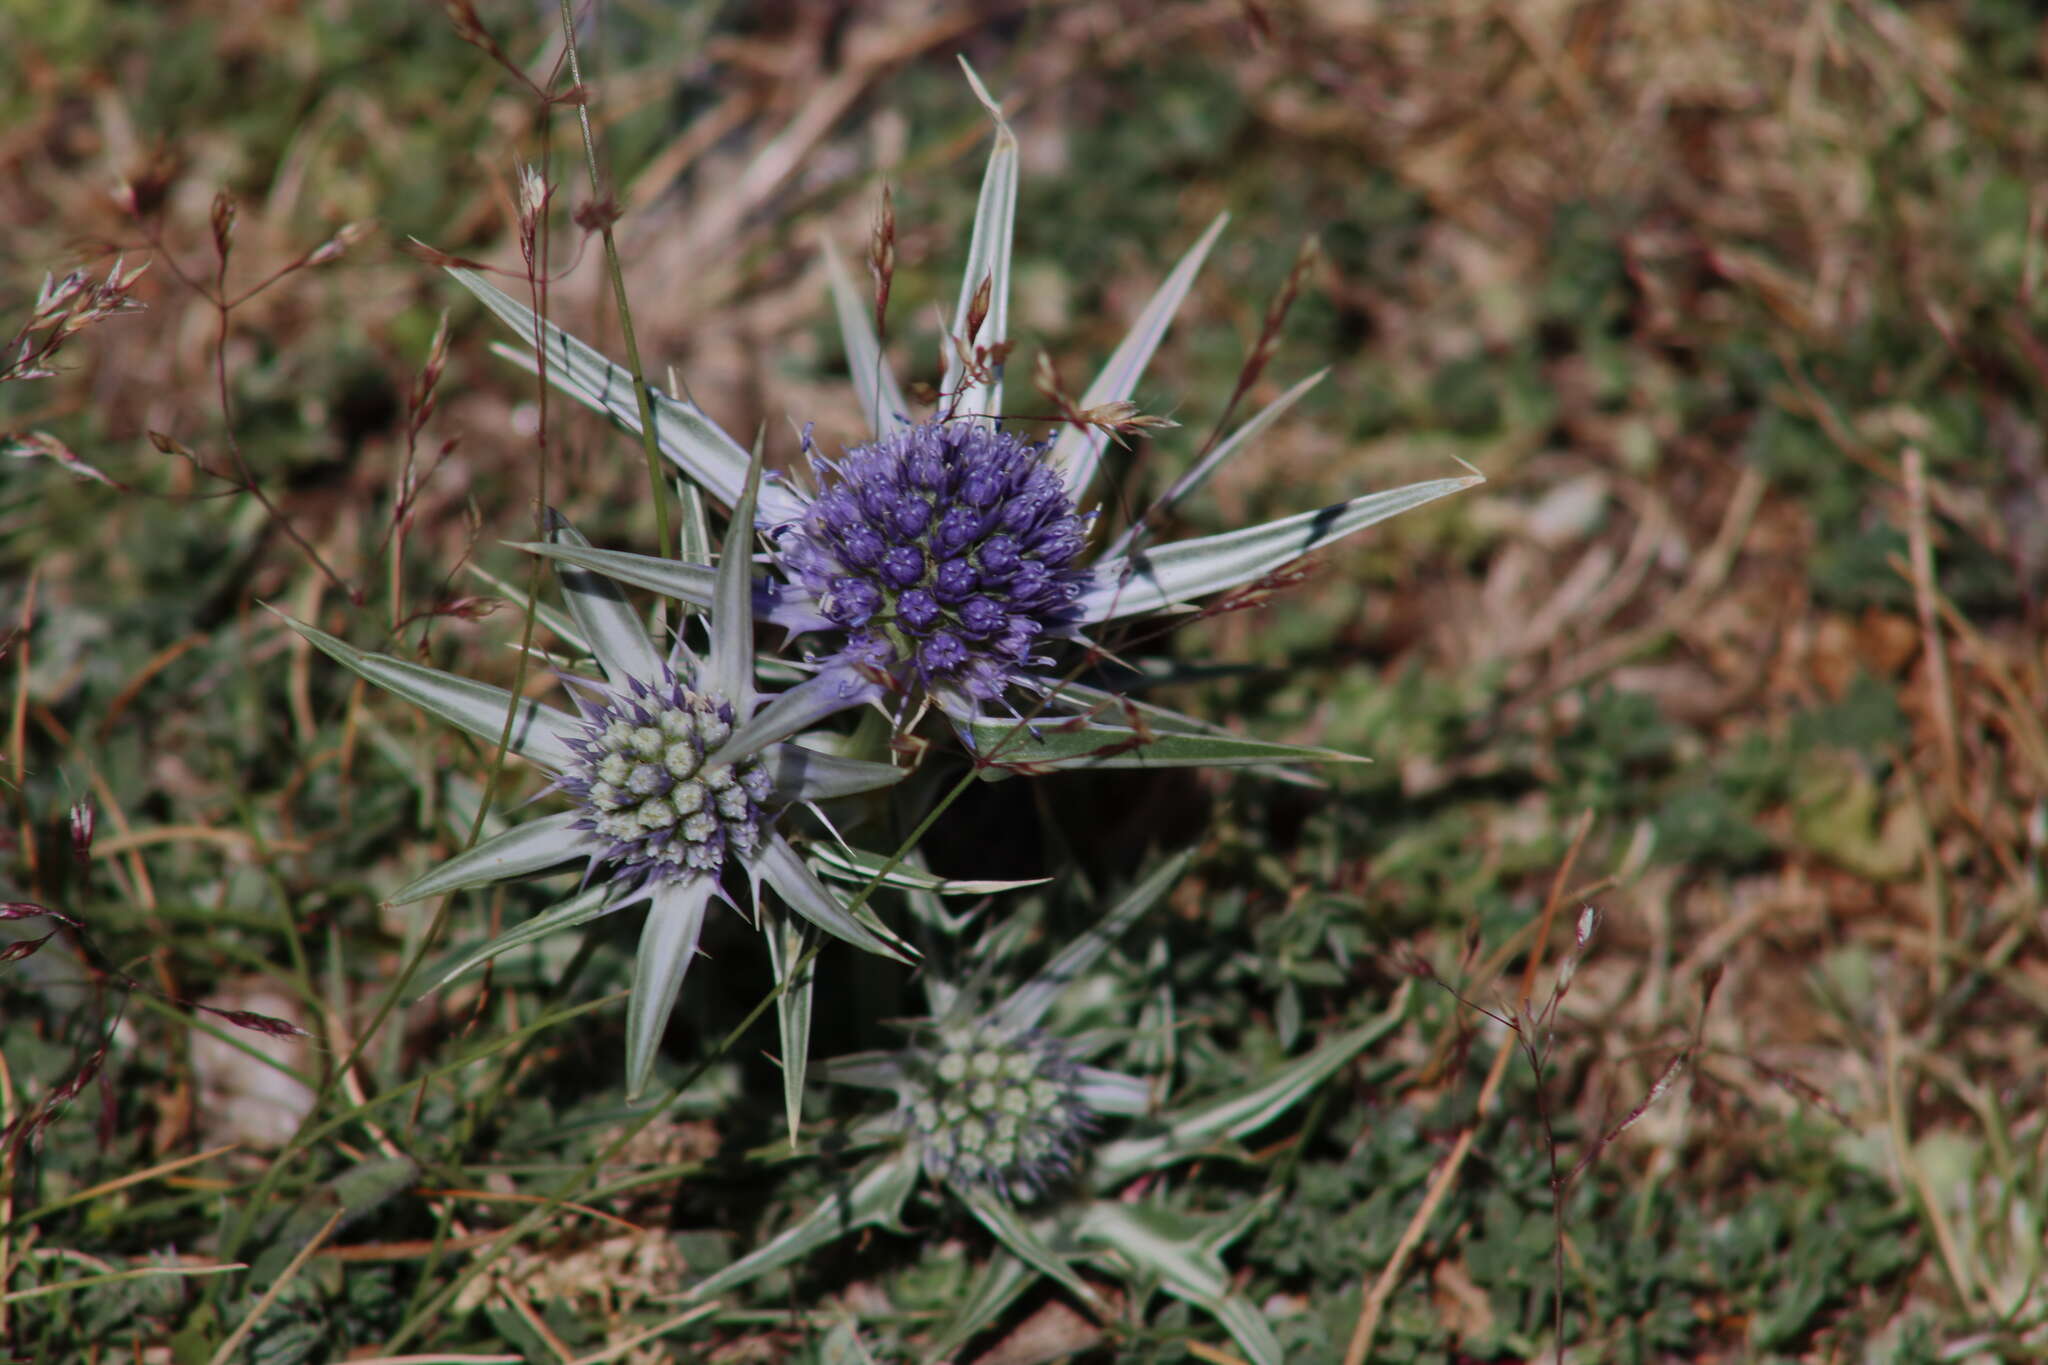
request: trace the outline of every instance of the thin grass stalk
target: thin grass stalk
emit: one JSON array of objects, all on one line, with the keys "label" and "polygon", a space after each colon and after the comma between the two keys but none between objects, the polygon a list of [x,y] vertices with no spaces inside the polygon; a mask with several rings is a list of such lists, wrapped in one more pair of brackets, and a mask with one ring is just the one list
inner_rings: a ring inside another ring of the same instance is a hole
[{"label": "thin grass stalk", "polygon": [[[610,211],[601,216],[600,230],[634,391],[656,525],[656,541],[666,552],[671,543],[660,456],[649,391],[638,348]],[[586,97],[579,93],[576,106],[586,165],[593,195],[602,198],[602,182]],[[571,0],[560,0],[560,11],[572,84],[581,92],[583,84],[575,32],[576,24]]]}]

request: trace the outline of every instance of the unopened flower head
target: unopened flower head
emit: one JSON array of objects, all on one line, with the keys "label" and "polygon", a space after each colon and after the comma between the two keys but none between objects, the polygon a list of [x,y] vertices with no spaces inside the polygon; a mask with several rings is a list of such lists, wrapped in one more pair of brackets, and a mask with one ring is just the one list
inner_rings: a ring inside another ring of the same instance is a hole
[{"label": "unopened flower head", "polygon": [[848,633],[846,659],[886,670],[908,667],[927,688],[958,690],[980,701],[994,700],[1048,661],[1036,654],[1038,637],[1072,629],[1085,574],[1073,566],[1085,540],[1085,526],[1057,474],[1045,462],[1046,447],[975,422],[935,421],[902,429],[835,460],[812,456],[821,492],[777,537],[777,557],[785,572],[817,601],[819,614]]},{"label": "unopened flower head", "polygon": [[565,741],[580,759],[558,784],[584,805],[574,827],[588,832],[602,847],[594,861],[614,865],[628,878],[667,880],[719,872],[730,853],[743,858],[755,853],[773,816],[763,807],[773,791],[770,775],[756,755],[731,764],[710,764],[705,760],[733,733],[734,709],[722,695],[695,690],[668,666],[654,685],[631,678],[623,691],[602,690],[597,697],[579,696],[585,735]]},{"label": "unopened flower head", "polygon": [[1009,1032],[987,1022],[941,1027],[921,1058],[925,1065],[905,1110],[905,1120],[920,1147],[924,1168],[935,1177],[986,1187],[1011,1200],[1036,1196],[1071,1171],[1074,1155],[1094,1119],[1079,1097],[1079,1068],[1061,1040],[1036,1029]]}]

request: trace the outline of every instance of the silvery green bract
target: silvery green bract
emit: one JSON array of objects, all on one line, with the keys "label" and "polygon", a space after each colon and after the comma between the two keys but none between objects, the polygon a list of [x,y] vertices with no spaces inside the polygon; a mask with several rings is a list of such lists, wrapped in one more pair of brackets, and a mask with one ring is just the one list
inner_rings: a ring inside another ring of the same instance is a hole
[{"label": "silvery green bract", "polygon": [[[1031,446],[1000,428],[1019,151],[995,102],[970,71],[969,79],[996,124],[947,352],[944,419],[914,422],[861,298],[828,250],[837,315],[873,442],[835,458],[812,457],[818,490],[771,477],[759,494],[759,525],[770,535],[778,577],[763,588],[763,614],[792,630],[837,632],[842,644],[823,657],[821,677],[847,706],[875,699],[877,682],[934,698],[978,753],[1019,769],[1340,760],[1352,756],[1248,741],[1191,718],[1052,677],[1044,643],[1106,622],[1175,607],[1248,583],[1374,523],[1480,482],[1478,475],[1421,482],[1231,532],[1147,548],[1135,523],[1087,563],[1085,510],[1110,433],[1098,425],[1069,424],[1047,443]],[[636,433],[641,428],[630,375],[467,269],[450,272],[524,338],[543,336],[549,381]],[[1219,215],[1170,273],[1078,405],[1085,411],[1128,400],[1227,219]],[[657,446],[694,481],[730,506],[740,497],[749,454],[692,403],[650,392]],[[673,560],[559,543],[535,551],[700,605],[709,600],[709,575]],[[1322,377],[1318,373],[1282,394],[1181,475],[1157,503],[1162,510],[1187,497],[1287,411]],[[1037,696],[1034,726],[1018,726],[1004,697],[1013,689]],[[536,358],[501,346],[501,352],[535,368]]]},{"label": "silvery green bract", "polygon": [[[681,639],[659,645],[610,579],[564,565],[559,576],[570,615],[557,628],[596,658],[604,679],[565,675],[575,714],[398,658],[363,652],[302,622],[286,619],[301,636],[363,677],[492,744],[509,735],[510,751],[552,775],[551,790],[569,796],[571,809],[529,820],[474,846],[398,890],[393,904],[528,876],[580,859],[587,868],[580,892],[445,966],[435,985],[513,947],[643,902],[648,910],[636,959],[627,1033],[629,1094],[644,1090],[712,899],[731,899],[720,877],[729,864],[743,870],[750,884],[748,912],[769,933],[778,976],[791,969],[806,936],[759,894],[763,882],[806,924],[869,951],[908,961],[909,953],[871,913],[850,913],[774,825],[783,807],[875,790],[902,779],[901,769],[830,755],[794,741],[820,713],[818,690],[807,683],[770,698],[755,690],[750,573],[743,529],[712,572],[707,650],[700,656]],[[784,1050],[792,1089],[802,1083],[809,975],[783,995]],[[739,527],[748,527],[755,489],[751,481],[738,491]],[[553,544],[585,542],[558,516],[551,527]]]},{"label": "silvery green bract", "polygon": [[[1063,999],[1128,1000],[1116,982],[1095,979],[1100,958],[1177,882],[1189,860],[1183,855],[1166,860],[1028,980],[989,1006],[991,960],[966,981],[954,981],[928,966],[922,977],[932,1013],[906,1025],[912,1041],[904,1048],[835,1058],[813,1068],[823,1080],[890,1093],[894,1109],[851,1127],[848,1145],[879,1149],[832,1194],[776,1237],[685,1291],[696,1300],[726,1293],[861,1228],[902,1229],[903,1208],[926,1176],[969,1211],[1001,1244],[952,1319],[938,1328],[927,1358],[945,1360],[1042,1276],[1051,1278],[1095,1311],[1107,1312],[1080,1270],[1089,1266],[1124,1279],[1139,1298],[1160,1289],[1213,1315],[1255,1365],[1282,1365],[1281,1346],[1257,1308],[1234,1291],[1220,1254],[1267,1210],[1263,1199],[1218,1216],[1185,1209],[1170,1177],[1160,1177],[1134,1203],[1123,1197],[1135,1179],[1193,1158],[1246,1159],[1234,1141],[1268,1125],[1399,1021],[1406,1000],[1398,999],[1375,1021],[1338,1035],[1254,1085],[1197,1104],[1158,1111],[1163,1082],[1088,1065],[1085,1059],[1128,1030],[1127,1024],[1064,1036],[1046,1023]],[[1116,1119],[1129,1122],[1129,1135],[1107,1141],[1100,1131]]]}]

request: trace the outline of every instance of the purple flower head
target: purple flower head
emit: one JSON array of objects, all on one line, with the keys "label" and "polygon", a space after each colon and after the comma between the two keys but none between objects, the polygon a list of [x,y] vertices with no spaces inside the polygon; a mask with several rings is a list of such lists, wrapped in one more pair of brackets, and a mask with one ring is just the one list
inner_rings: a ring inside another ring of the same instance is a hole
[{"label": "purple flower head", "polygon": [[597,847],[592,863],[614,865],[628,882],[655,883],[718,875],[728,856],[750,857],[760,846],[773,816],[762,808],[771,793],[771,778],[758,756],[716,766],[705,762],[734,732],[734,707],[717,693],[697,692],[668,666],[653,685],[633,678],[623,690],[590,686],[596,697],[578,697],[583,734],[563,741],[577,759],[556,783],[583,807],[572,827],[584,831]]},{"label": "purple flower head", "polygon": [[935,691],[993,702],[1011,686],[1034,687],[1033,670],[1049,661],[1033,653],[1040,636],[1071,633],[1080,618],[1076,605],[1088,575],[1074,564],[1085,542],[1087,519],[1077,513],[1059,475],[1046,461],[1047,448],[971,421],[938,421],[906,428],[834,460],[812,456],[822,490],[801,515],[777,528],[777,559],[785,574],[815,600],[826,623],[850,633],[842,659],[893,672]]}]

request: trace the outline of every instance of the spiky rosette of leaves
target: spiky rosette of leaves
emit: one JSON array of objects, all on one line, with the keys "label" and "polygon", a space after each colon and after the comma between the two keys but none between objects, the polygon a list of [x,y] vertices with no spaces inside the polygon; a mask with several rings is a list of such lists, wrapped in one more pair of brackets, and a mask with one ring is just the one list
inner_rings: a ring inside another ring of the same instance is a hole
[{"label": "spiky rosette of leaves", "polygon": [[[987,1326],[1040,1276],[1050,1278],[1100,1314],[1109,1313],[1079,1270],[1086,1266],[1127,1277],[1136,1304],[1156,1288],[1192,1303],[1225,1325],[1254,1365],[1281,1365],[1281,1346],[1257,1309],[1235,1289],[1221,1253],[1263,1213],[1270,1201],[1254,1201],[1226,1217],[1193,1216],[1164,1202],[1172,1181],[1151,1176],[1184,1160],[1241,1157],[1236,1141],[1268,1127],[1405,1016],[1405,993],[1368,1024],[1331,1036],[1315,1049],[1238,1089],[1188,1105],[1162,1107],[1167,1078],[1131,1075],[1086,1064],[1112,1039],[1130,1033],[1132,1020],[1097,1016],[1100,1006],[1138,998],[1096,970],[1102,957],[1178,881],[1189,860],[1169,857],[999,1003],[984,1005],[981,982],[1000,955],[995,932],[965,954],[981,965],[967,982],[933,968],[920,975],[932,1013],[907,1025],[911,1038],[902,1048],[850,1055],[819,1063],[816,1071],[831,1082],[893,1093],[895,1109],[849,1128],[849,1144],[880,1149],[804,1216],[767,1243],[685,1291],[693,1299],[725,1295],[860,1228],[901,1228],[904,1207],[924,1180],[967,1209],[1000,1244],[953,1321],[936,1326],[929,1354],[943,1359]],[[1108,1130],[1119,1121],[1132,1125],[1124,1136]],[[1137,1198],[1139,1180],[1153,1192]]]},{"label": "spiky rosette of leaves", "polygon": [[[758,695],[754,682],[753,622],[747,553],[737,546],[723,555],[714,573],[705,653],[694,652],[680,635],[661,649],[612,581],[572,567],[559,574],[570,614],[556,621],[557,632],[596,658],[604,678],[569,677],[578,712],[574,715],[485,684],[354,647],[305,623],[285,619],[301,636],[354,672],[490,743],[508,739],[510,753],[551,774],[550,789],[571,797],[571,809],[524,822],[478,844],[398,889],[393,904],[528,876],[581,859],[585,885],[578,894],[455,959],[438,977],[443,982],[510,948],[643,902],[648,908],[636,961],[627,1033],[629,1093],[644,1089],[713,898],[735,903],[724,873],[735,868],[748,880],[747,913],[762,920],[764,882],[802,921],[865,950],[908,961],[908,951],[871,915],[857,916],[820,882],[774,823],[784,807],[869,791],[901,780],[902,770],[827,754],[791,741],[838,702],[813,680],[771,698]],[[790,1085],[800,1085],[807,1046],[809,975],[781,1012]],[[739,538],[748,540],[754,494],[751,483],[740,498]],[[588,544],[559,516],[550,527],[554,543]]]},{"label": "spiky rosette of leaves", "polygon": [[[1270,744],[1253,749],[1199,721],[1071,683],[1056,684],[1048,642],[1109,622],[1176,608],[1262,580],[1288,564],[1376,523],[1483,481],[1477,474],[1413,483],[1243,529],[1152,546],[1145,527],[1197,491],[1301,399],[1323,375],[1300,381],[1192,461],[1141,517],[1092,555],[1068,540],[1095,534],[1086,511],[1107,444],[1114,435],[1157,423],[1090,416],[1122,413],[1228,217],[1219,215],[1173,269],[1047,445],[1024,442],[1001,426],[1019,147],[997,104],[970,70],[967,77],[994,120],[995,134],[949,336],[938,421],[917,423],[876,333],[871,310],[829,249],[827,263],[853,382],[874,440],[823,466],[816,491],[779,479],[761,489],[760,527],[780,534],[777,577],[762,586],[769,619],[793,631],[841,634],[822,660],[842,706],[866,704],[885,686],[928,696],[947,712],[972,748],[1012,769],[1179,764],[1265,765],[1352,757]],[[633,432],[642,430],[635,385],[626,372],[469,270],[450,272],[525,339],[541,338],[546,364],[513,348],[499,349]],[[1002,506],[1045,530],[1028,580],[1000,579],[1006,561],[937,549],[932,540],[955,507],[969,471],[1003,469]],[[654,442],[693,481],[727,504],[738,498],[749,454],[693,403],[651,394]],[[536,550],[690,602],[706,600],[708,580],[659,557],[557,545]],[[952,452],[963,481],[940,498],[901,472],[919,451]],[[1054,697],[1040,715],[1061,724],[1027,731],[991,703],[1016,687]],[[902,513],[915,525],[900,532],[890,518]]]}]

